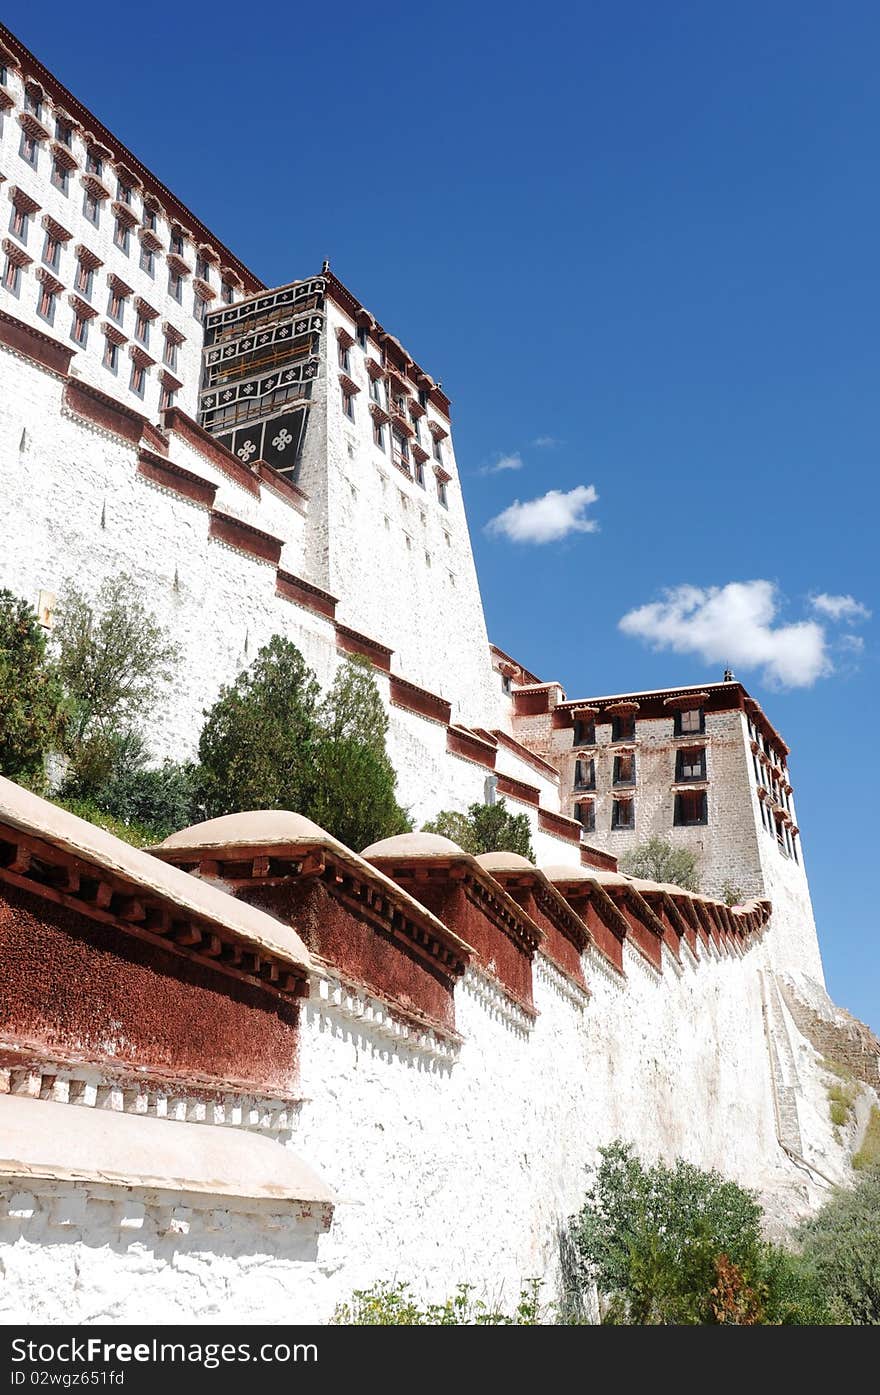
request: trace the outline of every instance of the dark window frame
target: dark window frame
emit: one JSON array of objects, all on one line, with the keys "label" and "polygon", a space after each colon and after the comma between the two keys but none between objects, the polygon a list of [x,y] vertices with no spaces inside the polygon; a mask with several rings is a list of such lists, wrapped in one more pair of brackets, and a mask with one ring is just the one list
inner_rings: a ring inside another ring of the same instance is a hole
[{"label": "dark window frame", "polygon": [[[588,791],[596,789],[595,757],[578,757],[575,762],[573,781],[573,788],[577,791]],[[587,767],[585,778],[579,774],[580,767]]]},{"label": "dark window frame", "polygon": [[581,719],[575,719],[573,725],[573,743],[575,747],[596,745],[595,720],[585,721]]},{"label": "dark window frame", "polygon": [[[676,711],[674,715],[674,736],[691,737],[705,734],[705,710],[702,706],[698,708],[689,708]],[[683,729],[682,722],[685,713],[689,714],[695,711],[699,713],[699,725],[694,728]]]},{"label": "dark window frame", "polygon": [[[613,799],[611,815],[611,830],[633,830],[635,826],[635,799],[631,796]],[[628,810],[629,817],[627,822],[623,822],[620,817],[621,811],[625,806]]]},{"label": "dark window frame", "polygon": [[[676,783],[681,783],[705,781],[707,776],[706,746],[692,748],[682,747],[676,751],[676,760],[675,777]],[[699,754],[699,774],[684,774],[685,765],[692,766],[696,765],[693,757]]]},{"label": "dark window frame", "polygon": [[634,740],[636,735],[636,718],[634,713],[612,715],[611,742]]},{"label": "dark window frame", "polygon": [[[625,752],[614,755],[613,776],[612,782],[614,787],[633,787],[636,783],[636,752]],[[621,775],[621,764],[624,760],[630,762],[631,775],[627,777]]]},{"label": "dark window frame", "polygon": [[[708,825],[708,798],[706,789],[695,789],[675,794],[673,826],[680,827],[699,827]],[[700,817],[685,817],[688,806],[699,805]]]}]

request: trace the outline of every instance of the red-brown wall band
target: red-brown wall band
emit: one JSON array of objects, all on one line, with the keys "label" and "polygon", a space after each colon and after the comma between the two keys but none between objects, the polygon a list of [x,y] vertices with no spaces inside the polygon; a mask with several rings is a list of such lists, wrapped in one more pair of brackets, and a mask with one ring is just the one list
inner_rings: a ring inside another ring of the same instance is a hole
[{"label": "red-brown wall band", "polygon": [[272,886],[256,883],[239,889],[238,895],[296,928],[312,954],[319,956],[340,973],[420,1019],[425,1018],[443,1028],[454,1029],[453,978],[415,952],[403,938],[393,937],[384,927],[372,921],[367,914],[339,901],[320,880],[290,880]]},{"label": "red-brown wall band", "polygon": [[291,1091],[297,1074],[298,1005],[237,980],[41,899],[24,890],[5,885],[0,891],[0,1033],[8,1040],[61,1060],[86,1060],[119,1068],[138,1065],[158,1077],[209,1079],[228,1090],[230,1081],[255,1091]]}]

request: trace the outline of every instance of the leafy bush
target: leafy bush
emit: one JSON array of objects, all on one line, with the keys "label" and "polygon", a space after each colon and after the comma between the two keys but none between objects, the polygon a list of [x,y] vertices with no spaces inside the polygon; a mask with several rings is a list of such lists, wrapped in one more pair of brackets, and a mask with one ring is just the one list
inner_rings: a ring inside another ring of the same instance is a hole
[{"label": "leafy bush", "polygon": [[861,1325],[880,1325],[880,1167],[873,1167],[850,1189],[837,1191],[816,1215],[804,1222],[799,1231],[802,1255],[815,1273],[820,1290],[829,1304],[840,1309],[846,1321]]},{"label": "leafy bush", "polygon": [[66,710],[63,691],[56,667],[47,656],[44,634],[26,602],[5,589],[0,591],[0,773],[8,778],[37,786],[41,785],[44,755],[61,743],[66,723]]},{"label": "leafy bush", "polygon": [[316,755],[317,777],[307,813],[318,824],[349,847],[359,851],[371,843],[410,830],[411,822],[396,798],[396,774],[387,753],[386,742],[389,723],[369,661],[355,656],[339,667],[330,691],[321,704],[318,715],[320,731]]},{"label": "leafy bush", "polygon": [[630,875],[659,882],[670,883],[695,892],[699,891],[696,869],[696,857],[688,848],[674,846],[657,836],[653,836],[621,856],[619,864],[621,871]]},{"label": "leafy bush", "polygon": [[116,818],[108,814],[91,800],[69,797],[54,797],[52,802],[86,821],[106,830],[121,840],[139,848],[148,847],[160,841],[166,835],[168,830],[154,828]]},{"label": "leafy bush", "polygon": [[423,831],[439,834],[450,839],[467,852],[475,856],[486,852],[507,851],[517,853],[535,862],[535,855],[531,843],[529,819],[526,814],[514,815],[507,811],[505,800],[501,798],[491,805],[478,803],[470,805],[466,815],[455,811],[442,811],[431,821],[423,825]]},{"label": "leafy bush", "polygon": [[452,1297],[439,1304],[430,1304],[422,1308],[412,1295],[408,1284],[379,1283],[369,1290],[356,1290],[350,1302],[338,1306],[331,1321],[337,1325],[540,1325],[543,1319],[539,1299],[540,1281],[532,1280],[521,1290],[518,1304],[511,1315],[496,1307],[491,1307],[482,1299],[473,1298],[473,1285],[460,1284]]},{"label": "leafy bush", "polygon": [[678,1159],[673,1168],[660,1163],[646,1168],[620,1140],[600,1151],[601,1161],[582,1210],[572,1221],[572,1236],[579,1260],[581,1284],[595,1282],[603,1298],[605,1322],[632,1324],[793,1324],[830,1321],[828,1309],[817,1294],[808,1269],[795,1256],[761,1240],[761,1210],[755,1198],[737,1184]]},{"label": "leafy bush", "polygon": [[838,1127],[845,1124],[853,1108],[856,1095],[856,1089],[854,1085],[835,1084],[828,1087],[826,1091],[829,1102],[829,1110],[832,1123]]},{"label": "leafy bush", "polygon": [[859,1149],[852,1158],[852,1165],[855,1170],[866,1170],[880,1165],[880,1110],[876,1106],[872,1106],[864,1134]]},{"label": "leafy bush", "polygon": [[119,743],[135,739],[139,722],[153,709],[164,685],[172,678],[180,650],[141,600],[139,588],[130,576],[123,574],[105,581],[92,605],[71,581],[66,584],[57,614],[55,636],[58,652],[58,669],[71,709],[66,748],[72,763],[70,786],[78,797],[92,797],[95,790],[113,776],[119,756]]},{"label": "leafy bush", "polygon": [[251,666],[240,673],[232,685],[221,689],[220,697],[206,715],[199,743],[201,767],[199,779],[200,799],[208,817],[261,808],[285,808],[307,813],[315,786],[315,765],[320,732],[317,713],[319,688],[316,678],[295,645],[276,634],[258,653]]}]

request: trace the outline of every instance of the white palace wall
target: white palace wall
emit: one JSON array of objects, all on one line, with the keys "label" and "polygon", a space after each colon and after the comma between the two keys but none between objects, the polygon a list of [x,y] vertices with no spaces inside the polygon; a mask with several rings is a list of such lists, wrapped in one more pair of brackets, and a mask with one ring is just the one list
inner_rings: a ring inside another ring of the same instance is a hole
[{"label": "white palace wall", "polygon": [[[56,374],[8,349],[0,348],[0,492],[0,583],[36,606],[42,591],[61,596],[67,580],[93,598],[104,580],[128,572],[148,605],[182,651],[174,682],[151,716],[149,739],[155,759],[194,757],[204,711],[275,633],[295,642],[326,690],[340,661],[333,621],[276,593],[275,565],[210,535],[208,507],[152,482],[137,470],[137,447],[61,405],[64,384]],[[446,725],[390,702],[388,676],[377,668],[376,680],[390,712],[389,752],[399,776],[399,798],[419,826],[445,806],[463,810],[485,797],[485,768],[446,751]],[[310,576],[304,560],[312,498],[302,511],[265,484],[256,496],[212,462],[210,449],[172,432],[170,454],[175,463],[218,486],[215,507],[283,541],[280,566],[298,576]],[[535,809],[516,805],[529,813],[535,836],[553,861],[578,862],[577,847],[538,831]],[[504,753],[512,773],[532,785],[538,780],[532,765]],[[432,644],[435,631],[425,619],[425,643]],[[391,667],[412,679],[394,653]],[[389,644],[381,630],[369,637]],[[545,807],[559,808],[555,795]]]},{"label": "white palace wall", "polygon": [[[392,1278],[410,1282],[419,1294],[440,1299],[465,1280],[494,1301],[513,1307],[523,1280],[542,1277],[549,1300],[558,1286],[558,1228],[579,1206],[597,1146],[621,1135],[646,1158],[684,1156],[771,1195],[784,1194],[784,1211],[794,1215],[816,1197],[805,1173],[797,1171],[777,1146],[768,1058],[763,1035],[759,974],[764,949],[757,944],[741,957],[707,953],[697,964],[686,950],[680,967],[665,952],[662,976],[627,948],[624,983],[588,954],[589,1000],[540,956],[535,967],[536,1020],[533,1027],[487,978],[470,969],[455,993],[460,1049],[407,1045],[373,1022],[372,1001],[332,979],[316,980],[304,1008],[301,1032],[301,1106],[287,1142],[337,1193],[332,1225],[325,1233],[310,1213],[282,1216],[269,1205],[236,1212],[223,1198],[162,1196],[145,1189],[18,1181],[0,1186],[0,1255],[6,1279],[0,1291],[1,1321],[153,1321],[325,1322],[354,1289]],[[156,1119],[155,1130],[179,1126]]]}]

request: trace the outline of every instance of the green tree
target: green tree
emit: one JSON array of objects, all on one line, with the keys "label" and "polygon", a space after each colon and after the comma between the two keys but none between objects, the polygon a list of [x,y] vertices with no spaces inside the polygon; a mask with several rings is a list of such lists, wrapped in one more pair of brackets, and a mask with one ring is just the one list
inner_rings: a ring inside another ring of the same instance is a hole
[{"label": "green tree", "polygon": [[880,1325],[880,1166],[866,1172],[852,1188],[838,1190],[813,1217],[803,1223],[799,1235],[803,1257],[816,1273],[819,1285],[827,1301],[840,1307],[850,1323],[864,1325]]},{"label": "green tree", "polygon": [[44,754],[60,744],[64,734],[66,713],[63,691],[56,667],[47,656],[45,636],[27,603],[4,588],[0,593],[0,774],[17,781],[40,786]]},{"label": "green tree", "polygon": [[165,684],[172,679],[180,652],[163,627],[143,603],[137,585],[130,576],[123,574],[104,581],[93,605],[72,582],[65,586],[57,616],[55,635],[58,651],[58,671],[71,705],[66,747],[72,766],[69,787],[80,796],[87,796],[111,778],[122,748],[155,705]]},{"label": "green tree", "polygon": [[595,1282],[606,1303],[606,1321],[635,1324],[799,1324],[831,1321],[828,1308],[816,1291],[809,1268],[794,1255],[761,1240],[761,1210],[755,1198],[737,1184],[678,1159],[673,1167],[658,1163],[646,1168],[628,1146],[619,1141],[600,1151],[601,1161],[581,1212],[573,1219],[571,1232],[579,1263],[581,1284]]},{"label": "green tree", "polygon": [[207,712],[199,743],[199,797],[207,817],[259,808],[285,808],[308,814],[316,785],[316,760],[322,735],[318,717],[319,684],[296,645],[276,634],[258,653],[251,666],[239,674],[233,685],[223,688],[217,701]]},{"label": "green tree", "polygon": [[342,663],[318,712],[320,731],[316,755],[316,777],[308,810],[310,818],[353,850],[360,850],[375,841],[407,831],[412,827],[406,812],[396,801],[396,773],[386,751],[388,720],[369,660],[354,656]]},{"label": "green tree", "polygon": [[508,812],[503,797],[491,805],[475,803],[470,806],[466,815],[456,811],[444,810],[423,826],[423,831],[443,835],[459,845],[463,850],[475,856],[486,852],[509,851],[520,854],[534,863],[535,855],[531,843],[528,815],[523,814],[515,815]]},{"label": "green tree", "polygon": [[630,875],[659,882],[670,883],[694,892],[699,891],[696,870],[696,857],[689,849],[675,846],[656,836],[652,836],[620,857],[620,869]]}]

